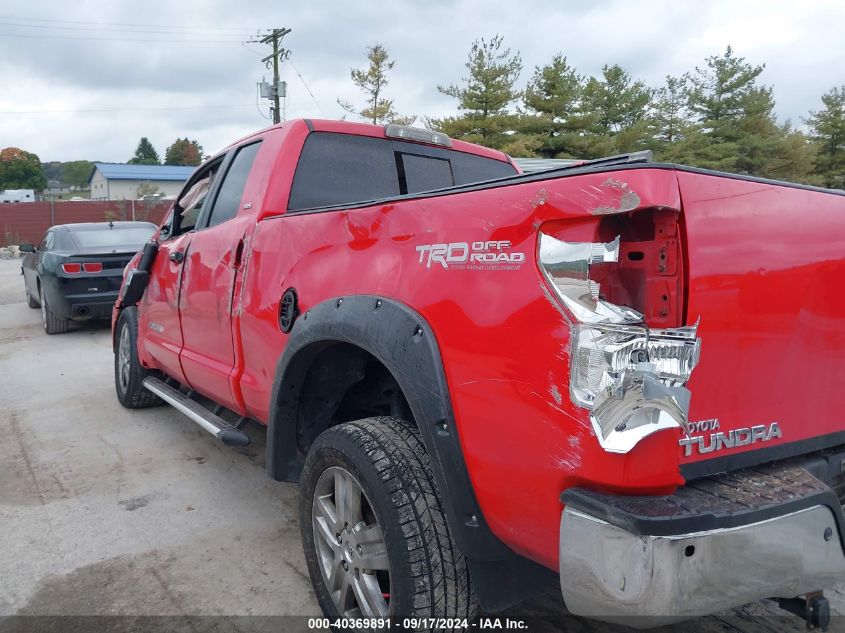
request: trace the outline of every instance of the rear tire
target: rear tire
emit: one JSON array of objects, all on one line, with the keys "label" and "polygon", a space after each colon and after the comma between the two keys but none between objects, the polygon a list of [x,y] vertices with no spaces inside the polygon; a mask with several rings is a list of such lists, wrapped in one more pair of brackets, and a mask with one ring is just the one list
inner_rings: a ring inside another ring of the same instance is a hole
[{"label": "rear tire", "polygon": [[33,297],[28,288],[25,287],[25,291],[27,302],[28,307],[34,309],[38,309],[41,305],[38,300]]},{"label": "rear tire", "polygon": [[137,308],[133,306],[124,309],[118,320],[115,332],[114,367],[116,392],[118,400],[124,407],[132,409],[154,406],[162,403],[160,398],[143,387],[143,380],[149,376],[158,376],[155,372],[148,370],[141,365],[137,352],[138,326]]},{"label": "rear tire", "polygon": [[69,319],[57,316],[50,308],[48,304],[42,287],[39,284],[39,302],[41,309],[43,327],[48,335],[66,333],[69,328]]},{"label": "rear tire", "polygon": [[456,618],[455,629],[475,618],[477,606],[466,561],[452,537],[435,483],[429,459],[417,429],[397,418],[379,417],[344,423],[328,429],[317,438],[308,453],[300,482],[300,525],[306,561],[319,604],[327,618],[349,617],[404,618]]}]

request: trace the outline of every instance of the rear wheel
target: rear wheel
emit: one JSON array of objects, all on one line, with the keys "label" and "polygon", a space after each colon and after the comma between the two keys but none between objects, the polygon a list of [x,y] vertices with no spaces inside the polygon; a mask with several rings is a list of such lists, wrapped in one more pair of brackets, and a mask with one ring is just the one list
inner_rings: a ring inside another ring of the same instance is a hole
[{"label": "rear wheel", "polygon": [[114,356],[115,387],[118,400],[126,408],[143,408],[161,404],[161,399],[143,387],[143,380],[147,377],[155,374],[141,365],[137,352],[137,341],[138,329],[137,308],[129,307],[122,312],[118,320],[115,334],[116,346]]},{"label": "rear wheel", "polygon": [[345,423],[328,429],[317,438],[308,453],[300,483],[300,523],[306,560],[318,601],[327,617],[410,618],[452,618],[456,628],[473,619],[477,608],[465,560],[453,541],[434,482],[430,462],[417,430],[400,419],[381,417]]},{"label": "rear wheel", "polygon": [[40,304],[38,300],[34,298],[27,287],[25,285],[25,293],[28,307],[35,309],[39,308]]},{"label": "rear wheel", "polygon": [[57,316],[50,308],[47,302],[43,289],[39,284],[39,301],[41,309],[42,323],[46,333],[50,335],[65,333],[69,330],[69,319]]}]

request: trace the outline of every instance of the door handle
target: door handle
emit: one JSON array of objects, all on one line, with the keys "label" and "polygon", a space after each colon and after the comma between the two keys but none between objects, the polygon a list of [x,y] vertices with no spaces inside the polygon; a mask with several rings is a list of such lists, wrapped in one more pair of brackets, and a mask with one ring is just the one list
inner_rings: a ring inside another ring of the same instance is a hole
[{"label": "door handle", "polygon": [[184,256],[184,251],[175,251],[170,253],[169,258],[172,262],[179,264],[183,262]]}]

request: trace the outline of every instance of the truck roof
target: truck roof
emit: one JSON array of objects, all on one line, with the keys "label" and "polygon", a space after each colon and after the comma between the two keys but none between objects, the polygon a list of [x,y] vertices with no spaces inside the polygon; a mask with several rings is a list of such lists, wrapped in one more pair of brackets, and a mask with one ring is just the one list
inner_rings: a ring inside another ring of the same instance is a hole
[{"label": "truck roof", "polygon": [[[342,120],[318,119],[292,119],[276,125],[264,128],[242,138],[229,145],[226,149],[240,144],[246,140],[274,128],[302,124],[307,125],[310,131],[339,133],[380,138],[387,138],[385,126],[361,122],[353,122]],[[452,139],[450,149],[513,164],[510,157],[503,152],[464,141]],[[426,144],[420,141],[404,138],[403,142]]]}]

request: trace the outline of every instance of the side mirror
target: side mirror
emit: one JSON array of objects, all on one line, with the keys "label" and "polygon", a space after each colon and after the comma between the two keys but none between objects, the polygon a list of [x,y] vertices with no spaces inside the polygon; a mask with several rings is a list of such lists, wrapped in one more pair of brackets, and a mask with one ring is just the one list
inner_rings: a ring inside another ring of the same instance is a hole
[{"label": "side mirror", "polygon": [[23,243],[19,245],[19,251],[22,252],[28,253],[32,253],[36,252],[35,246],[33,244],[29,243]]}]

